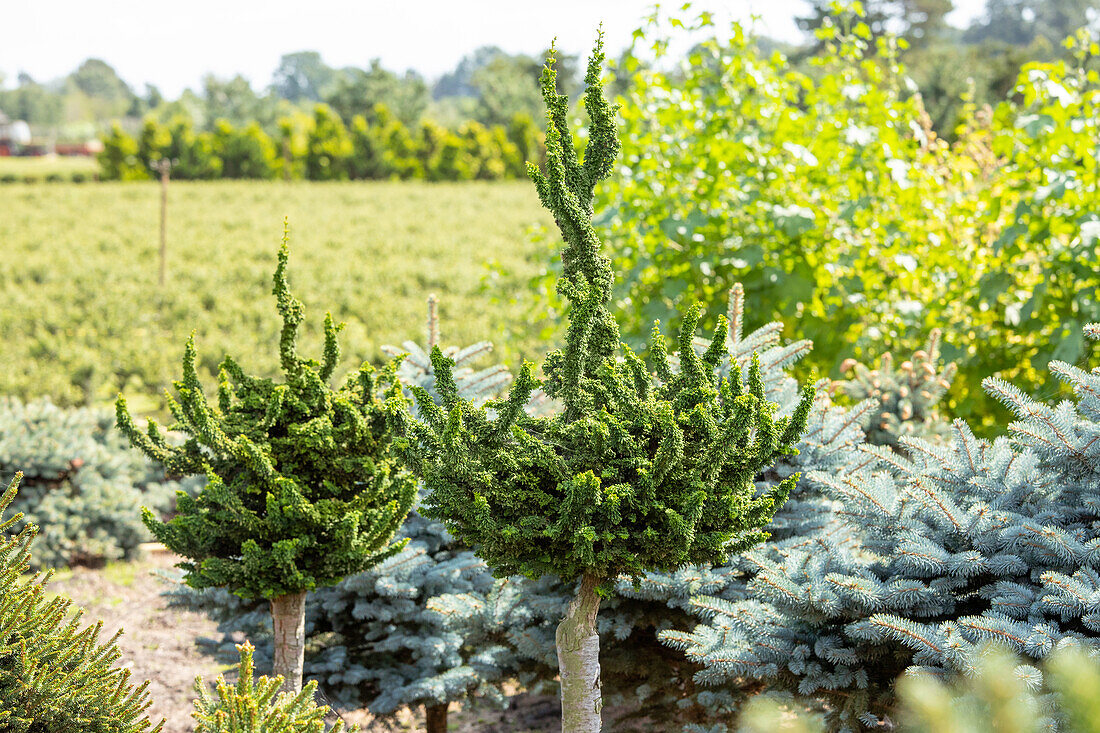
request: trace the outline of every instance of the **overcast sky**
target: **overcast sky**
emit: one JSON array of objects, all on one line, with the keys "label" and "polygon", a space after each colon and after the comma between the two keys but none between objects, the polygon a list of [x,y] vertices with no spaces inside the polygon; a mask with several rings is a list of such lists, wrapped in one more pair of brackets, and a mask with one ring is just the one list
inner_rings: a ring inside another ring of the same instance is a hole
[{"label": "overcast sky", "polygon": [[[97,57],[109,62],[138,92],[150,82],[171,98],[188,86],[196,88],[205,72],[225,77],[241,73],[260,88],[267,85],[282,53],[316,49],[331,66],[365,66],[375,57],[392,70],[414,69],[431,79],[454,67],[462,56],[482,45],[497,45],[510,52],[539,53],[555,35],[562,50],[581,54],[590,47],[596,25],[603,21],[611,52],[623,48],[653,2],[627,0],[254,0],[4,0],[0,18],[0,70],[11,84],[20,70],[43,82],[68,74],[86,58]],[[746,20],[759,14],[761,32],[789,41],[802,38],[792,18],[805,12],[805,0],[698,0],[692,7],[711,11],[721,18]],[[956,0],[956,24],[980,12],[985,0]]]}]

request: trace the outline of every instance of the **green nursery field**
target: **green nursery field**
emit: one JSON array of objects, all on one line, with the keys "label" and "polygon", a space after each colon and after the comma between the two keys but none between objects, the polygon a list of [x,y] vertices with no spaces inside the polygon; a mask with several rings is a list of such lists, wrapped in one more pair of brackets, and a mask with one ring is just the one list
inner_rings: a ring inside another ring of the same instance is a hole
[{"label": "green nursery field", "polygon": [[[427,294],[440,295],[443,338],[454,343],[496,339],[519,313],[504,306],[488,307],[492,281],[483,284],[490,259],[518,273],[535,271],[525,230],[534,223],[550,223],[527,182],[481,184],[359,183],[172,182],[169,209],[169,276],[166,288],[157,285],[159,187],[151,183],[31,186],[18,184],[0,188],[0,235],[5,259],[0,279],[6,301],[0,315],[5,347],[0,353],[0,394],[33,397],[47,395],[64,404],[105,403],[123,389],[139,412],[160,407],[161,393],[178,373],[183,344],[194,327],[202,366],[212,374],[225,353],[240,355],[248,369],[268,373],[275,369],[278,326],[271,295],[271,277],[285,217],[289,218],[294,288],[305,300],[307,319],[303,337],[306,349],[319,347],[325,307],[348,325],[342,341],[349,357],[345,363],[379,357],[381,345],[423,336]],[[534,345],[513,341],[510,356]]]}]

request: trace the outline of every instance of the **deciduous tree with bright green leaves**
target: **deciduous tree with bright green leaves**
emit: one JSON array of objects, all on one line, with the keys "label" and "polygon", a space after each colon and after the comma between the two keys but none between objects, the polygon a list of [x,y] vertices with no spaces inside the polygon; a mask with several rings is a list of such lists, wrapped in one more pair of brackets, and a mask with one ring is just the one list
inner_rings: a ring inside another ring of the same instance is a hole
[{"label": "deciduous tree with bright green leaves", "polygon": [[601,598],[621,575],[638,578],[648,570],[673,570],[689,563],[719,562],[764,540],[765,527],[796,481],[795,476],[758,495],[752,481],[757,472],[791,449],[804,427],[814,394],[807,388],[793,415],[775,419],[776,405],[766,399],[758,363],[753,360],[746,382],[737,368],[725,379],[715,370],[725,351],[726,322],[721,320],[709,347],[700,357],[691,346],[701,307],[686,313],[680,332],[680,370],[672,371],[663,337],[655,326],[651,342],[652,368],[619,340],[618,325],[607,308],[615,277],[592,226],[594,185],[608,176],[619,151],[613,109],[604,98],[600,76],[603,59],[602,33],[588,64],[584,101],[591,123],[583,159],[573,145],[568,120],[568,98],[557,94],[552,54],[541,81],[548,119],[546,171],[527,167],[543,205],[553,213],[565,239],[558,292],[570,302],[565,348],[548,354],[543,365],[546,392],[564,405],[560,415],[532,418],[523,409],[538,381],[526,362],[508,396],[481,408],[459,397],[450,362],[437,347],[432,354],[441,406],[422,388],[414,387],[420,419],[408,421],[410,455],[429,489],[423,513],[442,519],[457,539],[473,547],[497,575],[555,576],[579,586],[555,634],[561,682],[563,731],[599,731],[601,698],[596,620]]},{"label": "deciduous tree with bright green leaves", "polygon": [[286,689],[301,690],[304,647],[304,608],[306,593],[368,568],[400,551],[405,542],[390,542],[416,497],[416,481],[392,450],[393,422],[389,416],[406,406],[395,372],[400,360],[393,360],[379,373],[368,364],[352,372],[339,390],[328,386],[339,360],[338,325],[327,315],[323,361],[300,357],[297,348],[298,327],[303,317],[303,305],[289,291],[286,273],[289,252],[285,234],[274,278],[274,291],[283,323],[279,347],[285,383],[250,376],[229,356],[223,361],[216,405],[208,401],[197,375],[194,339],[188,341],[183,361],[183,378],[174,384],[178,396],[167,401],[177,429],[189,437],[181,447],[173,447],[153,420],[145,433],[138,429],[121,395],[117,403],[117,422],[132,443],[175,475],[206,474],[209,482],[196,498],[179,493],[177,516],[164,523],[146,509],[144,522],[159,540],[184,558],[185,581],[194,588],[224,587],[243,597],[270,599],[275,639],[274,674],[283,676]]},{"label": "deciduous tree with bright green leaves", "polygon": [[[1100,348],[1082,339],[1080,324],[1100,319],[1100,281],[1094,255],[1100,236],[1100,70],[1100,42],[1086,31],[1068,40],[1066,60],[1025,65],[1013,94],[991,109],[969,102],[961,106],[954,143],[938,138],[889,35],[875,39],[853,6],[822,32],[822,50],[801,62],[771,52],[742,25],[720,27],[708,12],[695,20],[653,15],[617,68],[625,93],[621,101],[623,164],[596,195],[597,227],[616,270],[630,274],[615,283],[613,307],[628,343],[640,348],[656,318],[675,326],[687,302],[715,302],[736,282],[744,283],[747,311],[760,320],[781,319],[785,327],[816,344],[805,365],[836,376],[845,359],[918,350],[932,328],[943,328],[942,354],[959,369],[943,405],[982,433],[1008,414],[979,388],[981,379],[994,372],[1029,389],[1042,384],[1044,367],[1052,358],[1076,363]],[[650,56],[689,42],[692,49],[681,64],[651,63]],[[528,290],[540,293],[558,274],[551,267]],[[529,322],[554,312],[540,299]]]}]

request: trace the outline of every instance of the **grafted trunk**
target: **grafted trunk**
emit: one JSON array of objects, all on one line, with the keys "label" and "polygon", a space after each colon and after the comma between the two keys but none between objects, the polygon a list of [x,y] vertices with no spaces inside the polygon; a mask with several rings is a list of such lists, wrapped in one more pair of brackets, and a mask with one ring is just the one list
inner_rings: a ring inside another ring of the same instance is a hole
[{"label": "grafted trunk", "polygon": [[284,595],[271,600],[271,611],[273,620],[274,642],[274,657],[273,674],[282,676],[284,680],[281,691],[299,692],[302,688],[304,660],[304,625],[306,592]]},{"label": "grafted trunk", "polygon": [[598,733],[601,729],[602,698],[599,659],[599,639],[596,623],[600,600],[597,590],[600,581],[593,576],[585,574],[576,595],[569,605],[565,616],[556,629],[556,643],[560,677],[563,733]]},{"label": "grafted trunk", "polygon": [[447,733],[448,719],[449,703],[440,703],[442,704],[425,705],[425,727],[426,733]]}]

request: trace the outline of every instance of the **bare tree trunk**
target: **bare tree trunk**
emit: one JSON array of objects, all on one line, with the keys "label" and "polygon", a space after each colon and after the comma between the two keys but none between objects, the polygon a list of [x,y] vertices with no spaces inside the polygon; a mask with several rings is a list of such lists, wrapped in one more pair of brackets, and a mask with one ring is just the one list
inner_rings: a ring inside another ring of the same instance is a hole
[{"label": "bare tree trunk", "polygon": [[425,729],[426,733],[447,733],[448,721],[449,703],[445,702],[440,704],[435,704],[425,705]]},{"label": "bare tree trunk", "polygon": [[600,733],[602,701],[599,656],[599,639],[596,623],[600,600],[597,590],[599,579],[587,574],[582,577],[580,586],[556,632],[556,644],[560,676],[563,733]]},{"label": "bare tree trunk", "polygon": [[302,684],[304,661],[304,625],[306,592],[284,595],[271,600],[274,636],[274,657],[273,674],[282,676],[284,680],[281,690],[297,693],[302,689]]}]

